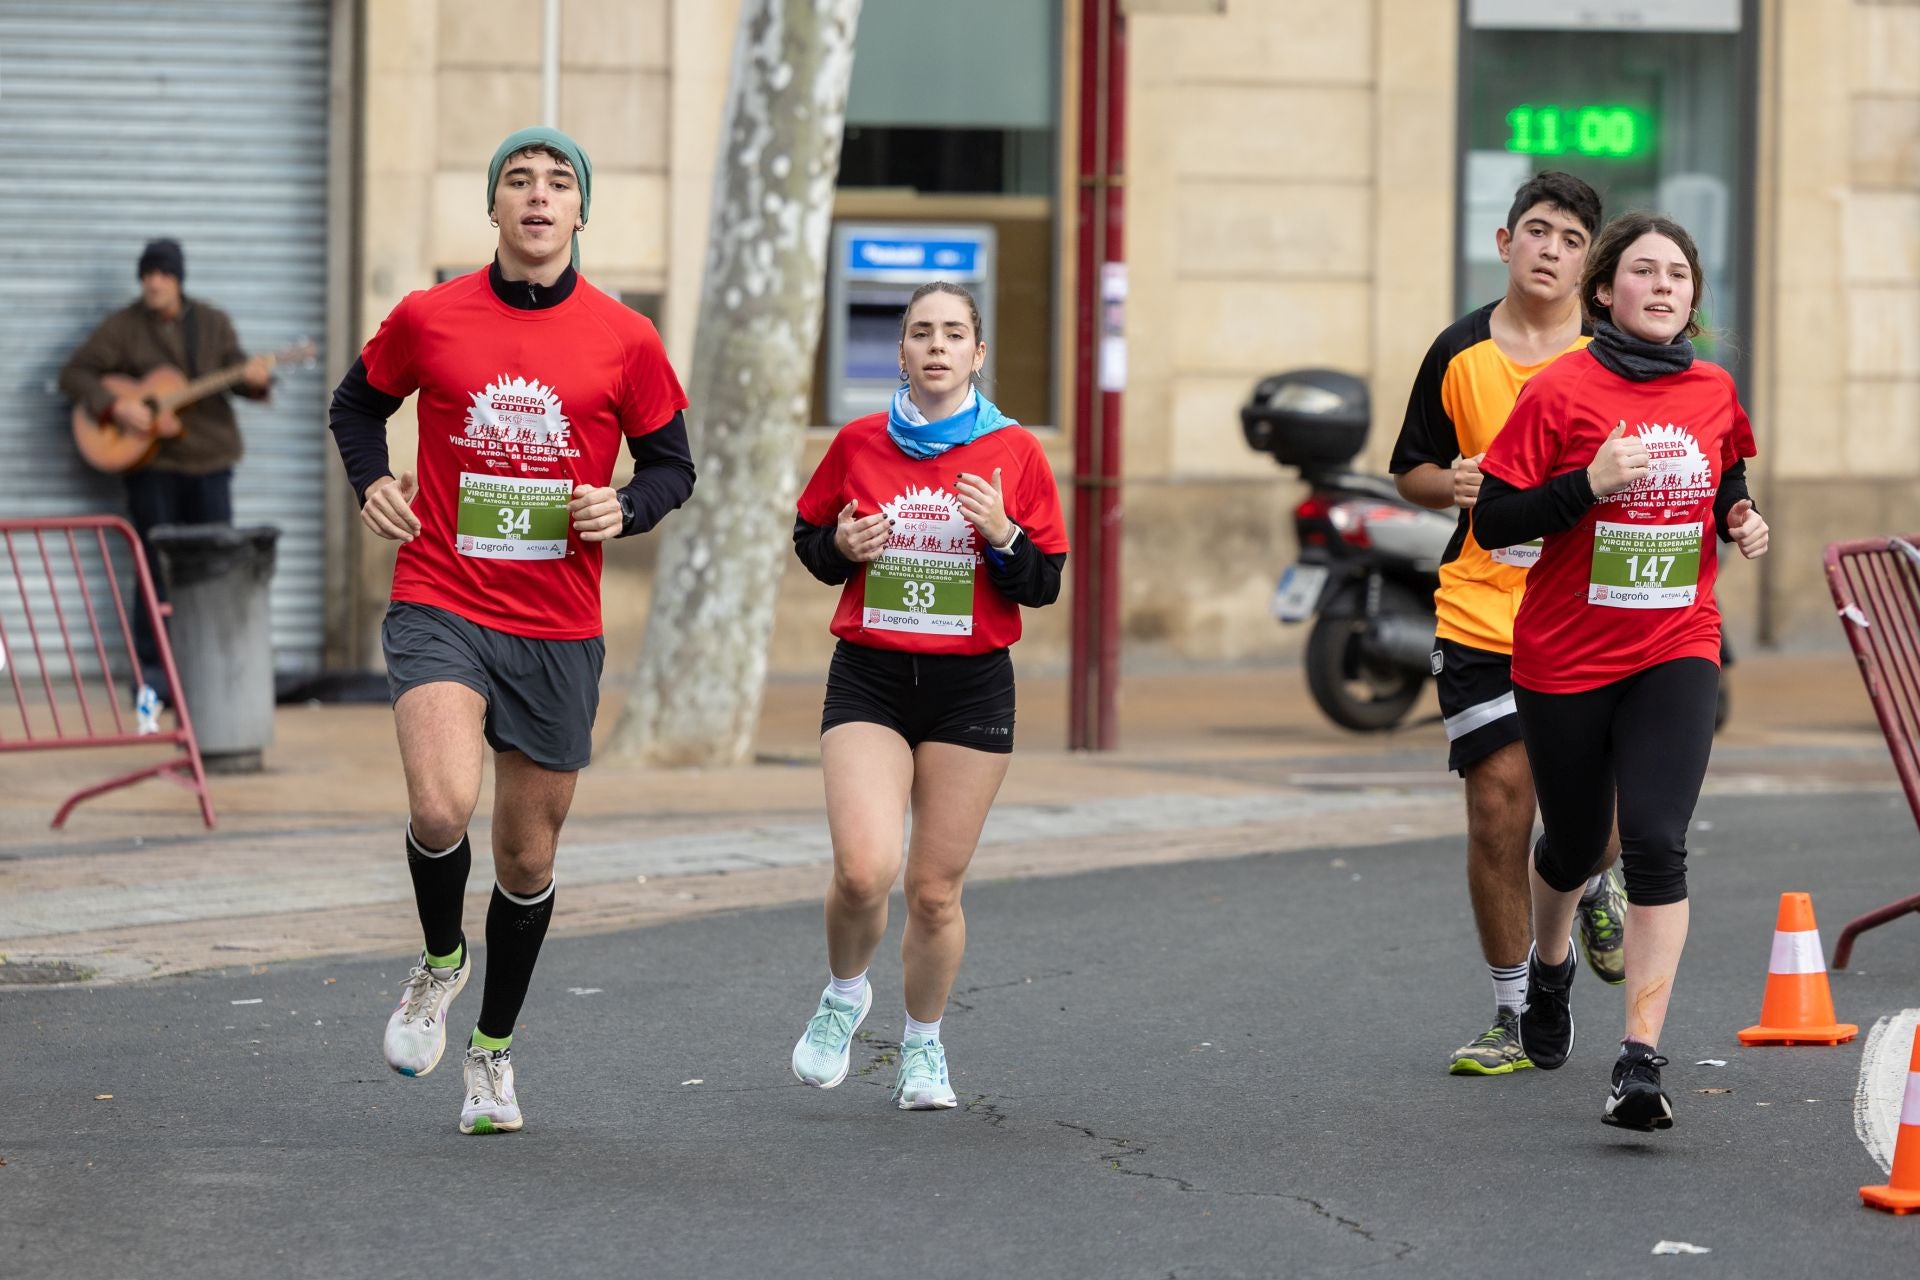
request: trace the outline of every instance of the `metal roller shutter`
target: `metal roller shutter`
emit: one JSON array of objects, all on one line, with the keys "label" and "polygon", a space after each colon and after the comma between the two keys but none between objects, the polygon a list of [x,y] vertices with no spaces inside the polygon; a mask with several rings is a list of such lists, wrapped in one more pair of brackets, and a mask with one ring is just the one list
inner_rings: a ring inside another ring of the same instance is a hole
[{"label": "metal roller shutter", "polygon": [[[171,235],[185,246],[187,292],[228,310],[247,350],[260,353],[324,334],[329,26],[328,0],[0,0],[0,162],[12,178],[0,187],[0,218],[12,233],[0,240],[0,488],[0,516],[29,517],[125,510],[120,482],[91,472],[72,449],[55,378],[68,355],[105,315],[136,297],[135,263],[145,240]],[[283,369],[271,403],[236,405],[247,452],[234,480],[236,523],[277,525],[281,531],[272,601],[275,664],[284,671],[318,668],[323,640],[323,500],[325,361],[311,367]],[[19,611],[18,598],[0,604],[10,625]]]}]

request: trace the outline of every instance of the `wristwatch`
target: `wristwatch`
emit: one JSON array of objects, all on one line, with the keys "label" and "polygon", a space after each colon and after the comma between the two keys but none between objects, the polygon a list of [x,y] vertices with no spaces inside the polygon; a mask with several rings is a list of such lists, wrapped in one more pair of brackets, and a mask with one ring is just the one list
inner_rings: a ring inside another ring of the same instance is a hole
[{"label": "wristwatch", "polygon": [[1021,535],[1021,528],[1017,524],[1012,526],[1012,532],[1004,545],[996,546],[989,544],[992,550],[1003,555],[1011,551]]},{"label": "wristwatch", "polygon": [[637,516],[633,496],[624,488],[616,491],[616,496],[622,515],[622,524],[621,531],[622,535],[633,533]]}]

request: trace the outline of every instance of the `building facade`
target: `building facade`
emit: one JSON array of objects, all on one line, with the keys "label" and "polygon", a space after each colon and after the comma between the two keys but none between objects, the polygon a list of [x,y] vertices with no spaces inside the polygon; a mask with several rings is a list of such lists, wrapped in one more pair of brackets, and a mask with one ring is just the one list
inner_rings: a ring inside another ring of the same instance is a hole
[{"label": "building facade", "polygon": [[[1697,230],[1707,262],[1717,357],[1736,369],[1762,447],[1753,488],[1776,533],[1770,556],[1720,579],[1736,644],[1837,645],[1819,562],[1830,539],[1920,528],[1920,2],[1907,0],[1126,0],[1124,619],[1129,652],[1204,661],[1286,653],[1301,641],[1266,614],[1274,578],[1289,559],[1298,481],[1242,441],[1236,410],[1260,376],[1289,367],[1334,366],[1369,381],[1375,421],[1362,463],[1383,468],[1419,358],[1446,322],[1499,291],[1486,251],[1512,189],[1531,170],[1565,167],[1596,183],[1613,209],[1660,203]],[[689,357],[738,0],[177,0],[173,34],[180,44],[236,16],[295,45],[279,96],[236,89],[224,166],[240,170],[239,211],[300,246],[301,307],[247,285],[274,260],[226,262],[232,242],[179,209],[128,217],[136,192],[75,190],[88,227],[46,278],[64,327],[15,335],[14,385],[56,415],[42,379],[87,311],[128,295],[140,240],[177,233],[251,346],[267,346],[298,322],[327,337],[324,367],[283,387],[272,418],[242,417],[255,448],[239,479],[258,519],[288,512],[275,632],[282,667],[373,666],[392,548],[363,537],[323,433],[325,391],[400,297],[488,260],[484,167],[500,136],[545,117],[581,140],[595,161],[595,216],[581,244],[587,276],[656,319],[683,374]],[[964,25],[910,0],[867,0],[849,108],[830,303],[803,468],[821,456],[838,411],[863,403],[890,360],[899,279],[858,262],[860,240],[892,266],[953,247],[984,276],[994,398],[1045,440],[1064,490],[1071,480],[1076,137],[1082,0],[978,0]],[[782,586],[774,670],[819,671],[833,598],[793,563]],[[645,538],[610,553],[604,591],[614,669],[640,645],[653,556]],[[46,36],[45,6],[0,0],[0,75],[20,83],[7,52]],[[95,509],[109,494],[80,473],[35,481],[39,507]],[[1031,618],[1027,662],[1065,662],[1066,609]],[[33,143],[58,155],[99,141],[72,128]],[[413,449],[411,406],[392,425],[396,459]],[[251,135],[304,139],[303,166]]]}]

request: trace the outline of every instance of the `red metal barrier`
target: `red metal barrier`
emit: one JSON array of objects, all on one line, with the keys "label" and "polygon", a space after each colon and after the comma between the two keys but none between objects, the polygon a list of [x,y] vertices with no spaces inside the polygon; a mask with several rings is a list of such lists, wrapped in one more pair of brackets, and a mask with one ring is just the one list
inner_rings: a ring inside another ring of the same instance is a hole
[{"label": "red metal barrier", "polygon": [[[1826,548],[1825,560],[1828,583],[1917,825],[1920,821],[1920,533],[1906,538],[1886,537],[1835,543]],[[1839,936],[1832,968],[1846,968],[1856,936],[1909,913],[1920,913],[1920,893],[1849,921]]]},{"label": "red metal barrier", "polygon": [[[23,649],[0,612],[0,651],[20,715],[18,735],[0,723],[0,752],[107,746],[174,745],[180,750],[165,761],[80,789],[59,807],[50,825],[58,829],[81,801],[153,776],[167,777],[197,794],[206,827],[217,825],[202,762],[164,624],[169,608],[159,602],[139,539],[128,522],[113,516],[0,520],[0,540],[14,589],[6,605],[17,599],[28,649]],[[127,727],[121,709],[129,688],[138,683],[138,663],[132,631],[108,535],[123,540],[134,571],[135,609],[144,609],[152,625],[177,725],[143,735]],[[117,622],[127,680],[119,683],[101,622],[89,584],[91,579],[105,582],[101,595],[112,602],[108,623]],[[22,682],[20,658],[31,652],[52,733],[35,724],[35,699]],[[78,708],[77,726],[70,705],[64,718],[57,689],[70,687]],[[103,704],[98,725],[88,683]],[[91,673],[81,664],[84,655],[98,663]],[[66,663],[64,679],[56,669],[62,654]]]}]

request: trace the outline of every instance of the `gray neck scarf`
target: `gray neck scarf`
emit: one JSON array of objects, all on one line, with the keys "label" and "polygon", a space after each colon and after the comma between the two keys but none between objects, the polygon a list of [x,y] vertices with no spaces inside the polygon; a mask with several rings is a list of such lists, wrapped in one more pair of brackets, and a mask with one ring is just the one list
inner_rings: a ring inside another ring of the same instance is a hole
[{"label": "gray neck scarf", "polygon": [[1597,360],[1610,371],[1628,380],[1642,382],[1687,370],[1695,360],[1694,344],[1684,336],[1678,336],[1669,343],[1651,343],[1631,336],[1604,320],[1595,320],[1589,349]]}]

